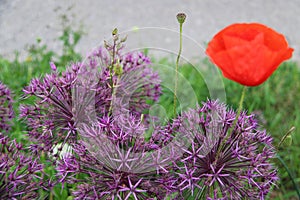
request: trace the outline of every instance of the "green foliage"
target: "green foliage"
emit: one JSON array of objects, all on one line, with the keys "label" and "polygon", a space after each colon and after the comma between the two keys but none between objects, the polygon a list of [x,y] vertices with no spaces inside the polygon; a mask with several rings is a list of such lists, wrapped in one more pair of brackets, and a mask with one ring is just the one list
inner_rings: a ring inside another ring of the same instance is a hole
[{"label": "green foliage", "polygon": [[[195,109],[197,103],[202,103],[200,102],[206,101],[209,94],[203,75],[197,70],[197,66],[193,65],[189,63],[184,63],[180,65],[178,72],[179,73],[178,86],[178,97],[188,97],[192,95],[196,97],[195,102],[191,100],[187,102],[181,102],[177,104],[177,113],[181,110],[186,110],[189,108],[194,107]],[[173,108],[173,94],[172,90],[174,89],[174,84],[169,84],[176,80],[174,79],[172,81],[172,77],[176,77],[175,76],[175,71],[171,70],[164,70],[161,68],[167,68],[165,69],[176,65],[168,58],[164,58],[157,61],[154,59],[152,60],[154,69],[160,68],[160,77],[164,76],[166,80],[164,80],[161,84],[162,88],[162,95],[159,100],[158,104],[165,109],[166,117],[170,119],[174,117]],[[190,86],[190,89],[184,87],[187,85]],[[161,73],[169,74],[165,76]],[[164,81],[168,81],[168,84],[164,83]],[[188,93],[192,91],[192,94]],[[193,103],[191,106],[191,101]]]},{"label": "green foliage", "polygon": [[75,31],[69,26],[65,27],[62,34],[59,38],[59,39],[63,44],[63,54],[59,57],[59,61],[61,64],[65,64],[71,61],[73,62],[78,61],[81,59],[81,55],[75,51],[75,48],[78,43],[80,40],[83,33],[81,30]]}]

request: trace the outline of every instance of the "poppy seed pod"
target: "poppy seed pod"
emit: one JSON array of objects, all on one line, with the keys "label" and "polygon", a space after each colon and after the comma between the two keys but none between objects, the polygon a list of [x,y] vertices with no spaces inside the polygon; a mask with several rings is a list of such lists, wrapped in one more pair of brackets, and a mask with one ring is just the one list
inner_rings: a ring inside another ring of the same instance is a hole
[{"label": "poppy seed pod", "polygon": [[184,13],[178,13],[177,16],[176,16],[179,23],[182,24],[184,23],[186,18],[186,14]]}]

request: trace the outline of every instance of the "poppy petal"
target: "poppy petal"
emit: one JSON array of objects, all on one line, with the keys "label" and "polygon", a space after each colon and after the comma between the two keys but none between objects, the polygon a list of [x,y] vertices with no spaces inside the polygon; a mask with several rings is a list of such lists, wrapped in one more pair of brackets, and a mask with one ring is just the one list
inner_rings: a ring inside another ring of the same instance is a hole
[{"label": "poppy petal", "polygon": [[233,24],[220,31],[209,43],[206,52],[210,58],[221,70],[225,77],[246,86],[256,86],[266,81],[284,60],[289,59],[292,55],[293,49],[289,47],[283,35],[278,33],[272,29],[262,24],[254,23],[247,24],[246,22],[242,24]]}]

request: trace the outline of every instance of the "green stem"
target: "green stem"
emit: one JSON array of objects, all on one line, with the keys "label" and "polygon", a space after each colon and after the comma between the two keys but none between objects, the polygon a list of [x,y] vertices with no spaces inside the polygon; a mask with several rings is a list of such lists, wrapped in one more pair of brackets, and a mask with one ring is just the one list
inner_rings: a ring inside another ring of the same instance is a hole
[{"label": "green stem", "polygon": [[[109,115],[111,115],[112,109],[113,100],[113,96],[115,95],[114,87],[113,76],[113,70],[115,62],[116,46],[116,40],[117,39],[113,38],[113,48],[112,57],[111,64],[109,68],[110,74],[110,79],[111,95],[112,99],[110,104],[109,111]],[[114,34],[113,37],[115,37]]]},{"label": "green stem", "polygon": [[[216,158],[215,160],[217,161],[219,157],[220,153],[221,150],[225,143],[228,139],[230,136],[232,131],[236,128],[238,119],[240,116],[241,112],[243,108],[243,104],[247,88],[246,86],[243,86],[242,94],[239,102],[239,106],[237,112],[237,114],[233,123],[231,127],[227,132],[225,136],[224,140],[222,140],[222,142],[217,151]],[[238,136],[239,135],[235,136],[238,137]]]},{"label": "green stem", "polygon": [[236,117],[232,127],[233,130],[236,126],[236,124],[243,108],[243,104],[244,100],[247,87],[245,86],[243,86],[242,94],[239,102],[239,106],[238,108]]},{"label": "green stem", "polygon": [[111,65],[109,71],[110,69],[110,85],[112,89],[112,95],[113,93],[114,84],[113,81],[113,69],[115,62],[114,64],[115,60],[115,56],[116,52],[115,51],[116,46],[116,42],[114,39],[113,47],[112,58]]},{"label": "green stem", "polygon": [[50,194],[49,200],[53,200],[53,189],[52,191],[51,189]]},{"label": "green stem", "polygon": [[291,172],[286,164],[282,158],[277,154],[277,156],[278,160],[279,160],[286,170],[289,176],[292,181],[294,187],[297,193],[299,200],[300,198],[300,190],[296,182],[295,183],[295,178],[293,177],[292,172]]},{"label": "green stem", "polygon": [[112,96],[110,97],[112,97],[109,109],[109,117],[111,115],[113,107],[114,99],[114,98],[116,95],[116,89],[113,88],[115,88],[119,85],[120,75],[117,77],[116,83],[117,84],[113,85],[112,92]]},{"label": "green stem", "polygon": [[176,61],[176,66],[175,77],[174,94],[174,103],[173,107],[174,115],[175,117],[177,113],[176,110],[177,104],[176,106],[177,100],[176,101],[177,97],[178,80],[178,74],[179,62],[182,50],[182,29],[183,23],[180,23],[180,43],[179,50]]}]

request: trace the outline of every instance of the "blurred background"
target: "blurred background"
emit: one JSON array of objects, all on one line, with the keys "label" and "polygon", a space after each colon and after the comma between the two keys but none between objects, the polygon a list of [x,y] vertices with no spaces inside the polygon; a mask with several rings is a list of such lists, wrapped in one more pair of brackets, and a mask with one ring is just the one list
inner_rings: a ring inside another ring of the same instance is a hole
[{"label": "blurred background", "polygon": [[[59,50],[60,43],[56,40],[62,30],[60,16],[65,15],[69,17],[70,22],[74,28],[81,26],[84,34],[76,48],[81,54],[85,54],[98,44],[105,38],[108,38],[113,28],[117,27],[120,32],[128,31],[146,27],[155,27],[171,29],[176,31],[178,26],[175,16],[178,12],[185,12],[188,16],[183,30],[184,34],[190,37],[196,41],[201,45],[210,40],[213,35],[221,29],[232,23],[241,22],[259,22],[268,25],[286,36],[291,46],[295,48],[294,59],[299,59],[300,53],[298,50],[300,45],[300,19],[299,15],[300,7],[300,1],[296,0],[283,1],[281,0],[251,0],[253,1],[241,0],[237,1],[233,0],[163,0],[165,1],[154,0],[150,1],[146,0],[113,0],[115,1],[103,0],[76,1],[68,0],[57,1],[49,0],[42,1],[36,0],[0,0],[0,54],[4,56],[11,56],[15,50],[23,52],[26,45],[34,43],[37,38],[41,38],[47,44],[50,49]],[[158,32],[143,36],[140,40],[131,42],[140,45],[144,45],[156,40],[163,41],[169,46],[165,48],[176,49],[178,45],[174,38],[166,36],[162,39]],[[189,56],[198,56],[199,49],[183,48]]]}]

